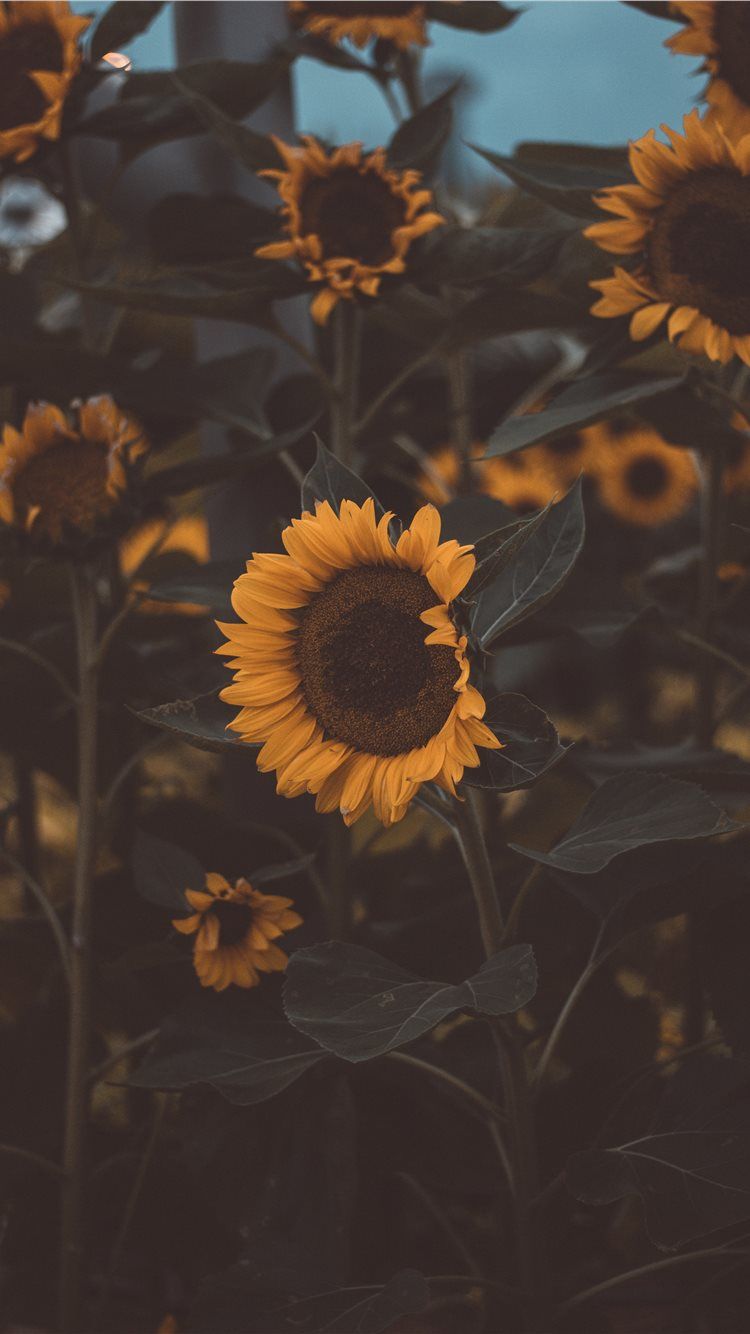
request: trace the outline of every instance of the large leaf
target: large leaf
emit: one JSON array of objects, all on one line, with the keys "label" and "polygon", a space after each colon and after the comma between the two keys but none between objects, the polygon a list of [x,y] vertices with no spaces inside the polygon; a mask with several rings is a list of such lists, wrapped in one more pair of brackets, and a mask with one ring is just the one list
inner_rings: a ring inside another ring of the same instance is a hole
[{"label": "large leaf", "polygon": [[246,260],[261,243],[271,240],[278,235],[278,219],[274,213],[238,195],[229,193],[204,194],[181,192],[164,196],[149,210],[146,220],[151,254],[156,263],[175,266],[209,264]]},{"label": "large leaf", "polygon": [[107,9],[97,23],[91,42],[90,59],[95,62],[111,51],[117,52],[146,30],[164,7],[164,0],[115,0]]},{"label": "large leaf", "polygon": [[414,262],[410,267],[410,275],[416,283],[423,279],[461,286],[472,286],[494,277],[521,283],[531,282],[547,270],[558,253],[567,233],[563,230],[481,227],[441,227],[426,237]]},{"label": "large leaf", "polygon": [[[562,212],[578,218],[590,218],[601,217],[601,212],[593,198],[595,194],[605,189],[622,184],[632,179],[624,153],[617,150],[608,150],[613,155],[608,162],[602,162],[605,150],[599,150],[600,162],[571,161],[572,154],[567,155],[568,161],[558,151],[559,145],[521,145],[514,157],[504,156],[475,145],[470,145],[481,157],[508,177],[518,187]],[[537,147],[547,149],[551,156],[546,160],[531,150]]]},{"label": "large leaf", "polygon": [[572,763],[593,783],[600,784],[615,774],[635,770],[665,773],[720,791],[750,791],[750,762],[735,754],[723,750],[701,748],[691,741],[668,747],[651,747],[635,742],[625,746],[602,748],[584,740],[576,745]]},{"label": "large leaf", "polygon": [[565,1171],[568,1188],[577,1199],[593,1205],[610,1203],[632,1193],[640,1195],[644,1203],[647,1229],[656,1246],[671,1251],[694,1240],[750,1218],[750,1064],[707,1057],[682,1068],[670,1082],[653,1133],[608,1150],[589,1150],[573,1155]]},{"label": "large leaf", "polygon": [[463,780],[468,786],[486,788],[496,791],[512,791],[528,787],[563,758],[571,747],[561,744],[556,729],[545,713],[522,695],[504,694],[489,700],[484,721],[503,744],[503,749],[495,751],[480,749],[481,763],[478,768],[466,768]]},{"label": "large leaf", "polygon": [[155,707],[137,711],[136,716],[144,722],[166,731],[178,739],[186,741],[200,749],[219,752],[244,750],[251,751],[256,748],[242,741],[235,733],[225,730],[234,715],[234,710],[220,699],[217,690],[189,699],[181,699]]},{"label": "large leaf", "polygon": [[236,1334],[240,1328],[243,1334],[275,1334],[384,1334],[400,1325],[405,1331],[412,1326],[401,1319],[420,1313],[429,1301],[428,1281],[416,1270],[402,1270],[383,1285],[352,1286],[299,1296],[266,1291],[261,1274],[249,1277],[246,1266],[238,1266],[222,1275],[208,1281],[190,1318],[187,1334],[205,1334],[209,1321],[212,1334]]},{"label": "large leaf", "polygon": [[[260,438],[240,449],[225,453],[206,455],[169,467],[161,469],[150,476],[144,490],[149,499],[159,499],[238,478],[255,468],[271,455],[278,453],[299,441],[318,419],[321,409],[319,405],[311,418],[290,430],[269,438]],[[248,425],[246,431],[251,435]]]},{"label": "large leaf", "polygon": [[202,890],[205,882],[205,872],[199,861],[191,854],[171,843],[138,830],[135,837],[132,858],[134,885],[139,894],[149,901],[183,915],[190,911],[184,896],[186,889]]},{"label": "large leaf", "polygon": [[521,548],[517,555],[478,597],[472,618],[472,629],[482,648],[487,649],[501,635],[547,604],[564,584],[569,576],[582,549],[585,535],[585,521],[579,480],[564,498],[544,514],[544,519]]},{"label": "large leaf", "polygon": [[341,463],[318,439],[315,462],[303,481],[301,495],[302,509],[314,512],[316,502],[328,501],[337,514],[342,501],[346,499],[352,500],[361,506],[368,498],[374,501],[376,516],[381,517],[383,513],[382,507],[374,494],[358,475]]},{"label": "large leaf", "polygon": [[434,164],[450,133],[452,122],[452,99],[456,90],[455,84],[401,124],[393,135],[387,150],[390,167],[399,171],[410,169],[425,170]]},{"label": "large leaf", "polygon": [[518,555],[522,549],[544,522],[551,507],[551,503],[531,516],[519,519],[479,538],[474,544],[476,568],[463,594],[464,600],[472,600],[493,582]]},{"label": "large leaf", "polygon": [[514,22],[523,11],[519,9],[513,10],[495,0],[463,0],[459,5],[450,0],[433,0],[426,7],[428,18],[452,27],[482,33],[491,33],[500,31]]},{"label": "large leaf", "polygon": [[250,257],[235,273],[160,269],[145,277],[141,275],[131,280],[126,276],[119,280],[82,283],[70,277],[66,284],[105,301],[124,307],[183,317],[202,317],[244,322],[264,322],[269,304],[304,292],[305,284],[301,273],[287,265],[272,261],[254,260]]},{"label": "large leaf", "polygon": [[205,127],[241,165],[254,172],[269,169],[277,169],[284,164],[272,139],[240,123],[224,113],[216,103],[184,83],[182,79],[175,75],[175,85]]},{"label": "large leaf", "polygon": [[548,853],[535,851],[513,844],[514,849],[530,859],[557,870],[578,875],[592,875],[604,869],[615,859],[627,853],[650,845],[709,838],[739,827],[698,786],[658,774],[637,772],[619,774],[606,780],[593,794],[578,819],[562,840]]},{"label": "large leaf", "polygon": [[158,579],[149,584],[149,600],[170,603],[196,604],[207,607],[212,614],[225,619],[231,615],[231,593],[234,580],[244,571],[244,561],[240,559],[210,562],[204,565],[197,565],[186,572]]},{"label": "large leaf", "polygon": [[483,964],[478,974],[457,986],[421,979],[367,949],[334,941],[297,951],[289,963],[284,991],[285,1010],[292,1024],[329,1051],[354,1063],[373,1058],[415,1040],[456,1010],[468,1008],[483,1014],[497,1015],[513,1013],[529,1002],[536,990],[536,969],[530,945],[518,945],[502,951]]},{"label": "large leaf", "polygon": [[636,377],[622,372],[610,372],[576,381],[556,397],[550,406],[541,412],[513,417],[502,423],[490,437],[486,456],[503,455],[561,435],[668,393],[684,383],[684,376],[657,378]]}]

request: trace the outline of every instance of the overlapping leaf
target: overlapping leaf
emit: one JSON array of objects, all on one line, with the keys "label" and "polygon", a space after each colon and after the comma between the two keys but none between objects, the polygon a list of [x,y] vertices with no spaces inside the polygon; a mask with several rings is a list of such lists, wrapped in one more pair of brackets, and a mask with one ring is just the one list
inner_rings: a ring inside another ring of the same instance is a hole
[{"label": "overlapping leaf", "polygon": [[495,751],[480,750],[481,760],[479,767],[465,770],[463,780],[467,785],[498,791],[512,791],[528,787],[566,756],[570,747],[562,744],[555,727],[545,713],[523,696],[510,693],[489,699],[484,720],[502,743],[503,749]]}]

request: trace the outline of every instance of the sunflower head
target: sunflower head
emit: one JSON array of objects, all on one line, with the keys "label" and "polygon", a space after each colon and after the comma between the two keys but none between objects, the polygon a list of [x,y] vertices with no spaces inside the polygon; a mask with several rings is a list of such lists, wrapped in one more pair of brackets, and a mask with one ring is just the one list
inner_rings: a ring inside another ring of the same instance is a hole
[{"label": "sunflower head", "polygon": [[292,910],[293,900],[275,895],[266,895],[252,888],[247,879],[238,879],[233,887],[222,875],[208,872],[204,890],[186,889],[185,898],[194,911],[190,916],[174,919],[173,926],[182,934],[195,936],[193,958],[195,970],[203,986],[221,991],[233,984],[247,989],[259,985],[261,974],[283,971],[288,963],[287,956],[274,942],[286,932],[302,924],[302,918]]},{"label": "sunflower head", "polygon": [[414,241],[443,223],[442,217],[432,209],[431,191],[418,188],[421,177],[415,170],[399,172],[388,169],[383,147],[365,155],[361,143],[348,144],[329,153],[311,136],[304,136],[302,147],[291,147],[274,138],[286,169],[266,171],[262,174],[276,181],[282,201],[283,229],[288,239],[257,248],[256,256],[269,259],[295,259],[305,268],[309,281],[319,288],[310,309],[315,321],[323,325],[339,300],[353,299],[356,293],[376,297],[383,277],[405,273],[407,252]]},{"label": "sunflower head", "polygon": [[735,0],[731,3],[705,0],[696,3],[673,0],[672,10],[686,21],[686,26],[664,43],[675,53],[704,57],[702,69],[709,75],[703,95],[716,118],[731,137],[736,138],[750,132],[750,5],[742,0]]},{"label": "sunflower head", "polygon": [[486,701],[471,682],[467,638],[457,626],[455,602],[475,570],[472,548],[440,539],[440,515],[431,505],[423,506],[395,544],[390,537],[391,513],[378,519],[371,498],[360,505],[344,499],[338,515],[326,501],[293,522],[281,535],[287,555],[255,554],[233,588],[233,606],[242,623],[219,625],[228,642],[217,651],[228,656],[236,677],[221,696],[240,710],[230,726],[248,743],[264,743],[256,761],[262,771],[276,770],[278,793],[290,797],[311,791],[321,813],[339,809],[349,825],[372,805],[378,819],[387,826],[402,818],[423,782],[433,781],[452,794],[465,768],[479,765],[478,745],[496,749],[500,743],[482,720]]},{"label": "sunflower head", "polygon": [[72,14],[66,0],[12,0],[0,7],[0,157],[22,162],[32,155],[42,140],[54,140],[59,137],[64,106],[71,83],[81,63],[78,38],[92,20]]},{"label": "sunflower head", "polygon": [[615,266],[613,277],[592,283],[602,295],[591,311],[602,318],[630,314],[630,334],[636,341],[650,336],[666,318],[669,337],[685,350],[726,364],[735,353],[750,365],[750,251],[747,240],[750,229],[750,135],[733,145],[718,124],[693,112],[684,120],[684,136],[665,128],[671,144],[657,142],[653,130],[630,147],[630,162],[638,184],[613,187],[597,197],[598,206],[615,217],[587,228],[586,234],[606,251],[637,256],[633,270]]},{"label": "sunflower head", "polygon": [[405,50],[414,45],[426,46],[426,7],[424,3],[389,2],[349,3],[345,0],[336,0],[332,3],[309,3],[305,0],[291,0],[289,8],[293,21],[304,31],[336,43],[347,40],[362,48],[374,40],[387,41],[400,50]]},{"label": "sunflower head", "polygon": [[590,470],[597,480],[601,500],[604,506],[624,522],[641,527],[658,526],[679,517],[693,500],[698,487],[698,476],[692,456],[687,450],[668,445],[657,432],[642,424],[624,425],[614,433],[604,424],[589,429],[591,434],[598,433],[598,438],[592,446],[592,463]]},{"label": "sunflower head", "polygon": [[116,406],[111,397],[105,395],[72,404],[67,414],[57,407],[46,403],[29,404],[21,431],[6,424],[0,445],[0,521],[27,535],[36,545],[51,548],[89,542],[127,501],[135,464],[149,448],[138,424]]}]

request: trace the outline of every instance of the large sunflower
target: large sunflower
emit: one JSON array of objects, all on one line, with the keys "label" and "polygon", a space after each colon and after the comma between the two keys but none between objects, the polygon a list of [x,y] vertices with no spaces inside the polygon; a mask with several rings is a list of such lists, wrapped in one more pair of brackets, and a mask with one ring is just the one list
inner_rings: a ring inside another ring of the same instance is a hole
[{"label": "large sunflower", "polygon": [[25,531],[34,538],[56,546],[69,536],[78,539],[91,537],[114,510],[127,491],[131,466],[149,447],[138,424],[118,408],[110,396],[102,395],[83,402],[75,402],[66,415],[59,407],[44,403],[29,404],[21,432],[6,424],[0,445],[0,521]]},{"label": "large sunflower", "polygon": [[689,451],[668,445],[657,432],[644,425],[633,423],[627,431],[609,432],[605,423],[595,428],[600,436],[598,447],[591,452],[593,461],[590,470],[597,480],[601,500],[605,507],[625,522],[638,526],[657,526],[677,518],[690,504],[698,488],[698,476],[693,458]]},{"label": "large sunflower", "polygon": [[431,505],[423,506],[394,546],[389,533],[391,513],[377,520],[372,499],[361,505],[343,500],[339,516],[326,501],[294,521],[281,535],[288,555],[256,554],[234,585],[233,608],[244,623],[219,625],[229,640],[217,651],[229,656],[235,679],[221,697],[241,710],[230,725],[248,743],[264,742],[257,761],[261,771],[276,770],[278,793],[288,797],[315,792],[319,812],[340,811],[349,825],[372,804],[377,818],[387,826],[401,819],[423,782],[433,781],[452,794],[465,769],[480,764],[477,745],[496,749],[501,745],[483,721],[486,701],[470,681],[466,639],[455,626],[451,605],[471,578],[475,563],[471,547],[440,539],[440,515]]},{"label": "large sunflower", "polygon": [[413,241],[440,225],[444,219],[430,208],[432,197],[430,190],[417,188],[422,174],[412,170],[399,172],[388,169],[384,147],[364,155],[362,143],[350,143],[327,154],[313,136],[302,136],[303,147],[293,147],[273,138],[287,169],[262,171],[262,175],[274,179],[283,202],[284,229],[289,239],[262,246],[254,253],[264,259],[297,259],[306,270],[310,281],[320,287],[310,310],[316,322],[323,324],[340,299],[353,299],[356,291],[371,297],[377,295],[383,275],[402,274],[406,268],[405,257]]},{"label": "large sunflower", "polygon": [[684,3],[673,0],[672,11],[687,19],[687,26],[666,40],[666,45],[675,53],[704,57],[703,69],[708,73],[709,79],[703,95],[727,133],[734,137],[750,133],[750,5],[742,0],[723,1],[705,0]]},{"label": "large sunflower", "polygon": [[302,918],[292,910],[293,901],[289,898],[263,894],[253,888],[246,879],[238,879],[233,888],[224,877],[216,873],[207,873],[204,891],[185,890],[185,898],[194,911],[192,915],[175,919],[172,925],[181,933],[195,936],[193,959],[196,972],[203,986],[222,991],[232,984],[248,989],[259,984],[260,974],[285,970],[288,960],[283,951],[273,942],[286,932],[302,924]]},{"label": "large sunflower", "polygon": [[348,3],[343,0],[337,0],[333,3],[309,3],[305,0],[291,0],[289,7],[294,21],[306,32],[337,42],[348,39],[361,48],[374,40],[387,40],[402,51],[413,45],[427,45],[425,25],[426,9],[425,3],[380,3],[376,0],[368,3]]},{"label": "large sunflower", "polygon": [[81,63],[78,38],[92,20],[72,14],[66,0],[25,0],[0,5],[0,158],[11,157],[19,163],[32,156],[41,139],[54,140],[59,137],[64,104],[71,83]]},{"label": "large sunflower", "polygon": [[603,250],[640,257],[635,272],[615,267],[614,277],[592,283],[603,294],[592,309],[595,316],[612,317],[630,314],[630,336],[637,341],[650,336],[667,316],[669,337],[687,351],[725,363],[735,354],[750,365],[750,135],[733,145],[716,123],[702,120],[696,110],[684,118],[684,136],[665,128],[671,145],[656,141],[653,130],[630,147],[630,163],[639,183],[611,188],[596,197],[600,208],[617,216],[615,220],[592,225],[585,231]]}]

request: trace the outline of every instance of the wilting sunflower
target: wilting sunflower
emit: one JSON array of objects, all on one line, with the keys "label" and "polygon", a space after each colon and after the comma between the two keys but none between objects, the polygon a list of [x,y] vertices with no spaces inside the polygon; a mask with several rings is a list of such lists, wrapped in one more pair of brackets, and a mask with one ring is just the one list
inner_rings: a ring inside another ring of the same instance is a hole
[{"label": "wilting sunflower", "polygon": [[703,96],[730,137],[737,137],[750,132],[750,5],[741,0],[719,3],[714,0],[700,0],[696,3],[673,0],[672,12],[687,19],[687,25],[664,43],[675,53],[705,57],[702,68],[710,75]]},{"label": "wilting sunflower", "polygon": [[23,531],[46,544],[56,545],[68,538],[89,539],[126,496],[133,465],[149,448],[138,423],[118,408],[110,396],[104,395],[72,404],[67,414],[58,407],[44,403],[29,404],[21,432],[6,424],[0,445],[0,521]]},{"label": "wilting sunflower", "polygon": [[685,350],[726,364],[735,352],[747,365],[750,358],[750,136],[733,145],[718,125],[701,119],[697,111],[685,116],[683,136],[664,127],[672,144],[658,143],[652,131],[630,146],[630,162],[639,184],[612,187],[596,197],[600,208],[616,215],[616,220],[593,225],[585,231],[604,250],[641,257],[634,273],[616,266],[613,277],[590,284],[603,294],[592,310],[596,316],[613,317],[630,314],[630,336],[637,341],[649,337],[668,316],[668,335]]},{"label": "wilting sunflower", "polygon": [[402,51],[413,45],[426,45],[425,17],[426,7],[424,3],[379,3],[375,0],[370,3],[349,3],[339,0],[334,3],[308,3],[304,0],[291,0],[289,7],[293,19],[302,30],[336,43],[348,39],[360,48],[375,40],[388,41]]},{"label": "wilting sunflower", "polygon": [[232,984],[247,988],[259,985],[261,973],[284,971],[288,961],[286,954],[273,942],[286,932],[302,924],[302,918],[292,910],[293,900],[283,897],[262,894],[241,877],[232,887],[224,877],[216,873],[207,873],[204,891],[185,890],[185,899],[195,911],[192,915],[174,920],[172,924],[181,933],[196,936],[193,957],[195,970],[203,986],[222,991]]},{"label": "wilting sunflower", "polygon": [[377,295],[383,276],[402,274],[406,267],[405,257],[413,241],[440,225],[444,219],[430,208],[432,197],[430,190],[417,188],[422,174],[412,170],[399,172],[388,169],[384,147],[365,155],[361,143],[347,144],[328,154],[313,136],[302,136],[303,147],[288,146],[274,137],[274,142],[287,168],[260,173],[276,181],[283,204],[284,229],[289,239],[261,246],[255,253],[264,259],[297,259],[307,271],[309,280],[321,287],[310,306],[314,321],[323,325],[340,299],[353,299],[356,292],[372,297]]},{"label": "wilting sunflower", "polygon": [[698,487],[698,476],[692,455],[686,450],[669,446],[656,432],[645,426],[635,426],[626,434],[608,435],[605,427],[600,427],[601,441],[591,471],[596,478],[602,503],[619,518],[631,524],[641,526],[657,526],[678,517],[689,505]]},{"label": "wilting sunflower", "polygon": [[78,38],[92,20],[72,14],[67,2],[50,0],[14,0],[0,6],[0,158],[12,157],[18,163],[32,156],[41,139],[54,140],[59,137],[64,105],[71,83],[81,63]]},{"label": "wilting sunflower", "polygon": [[361,506],[345,499],[338,516],[326,501],[294,521],[281,535],[287,555],[256,554],[234,585],[232,605],[243,623],[219,625],[229,641],[217,651],[230,656],[235,682],[222,691],[222,698],[241,709],[230,725],[248,743],[264,742],[256,763],[262,771],[277,770],[277,792],[288,797],[315,792],[319,812],[339,810],[350,825],[372,804],[377,818],[387,826],[401,819],[423,782],[433,781],[452,794],[465,769],[480,764],[477,745],[497,749],[500,744],[482,720],[486,702],[470,680],[467,640],[455,624],[452,605],[471,577],[475,563],[471,547],[440,539],[440,515],[431,505],[423,506],[394,546],[388,531],[393,517],[389,512],[378,521],[371,498]]}]

